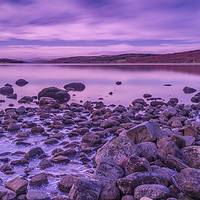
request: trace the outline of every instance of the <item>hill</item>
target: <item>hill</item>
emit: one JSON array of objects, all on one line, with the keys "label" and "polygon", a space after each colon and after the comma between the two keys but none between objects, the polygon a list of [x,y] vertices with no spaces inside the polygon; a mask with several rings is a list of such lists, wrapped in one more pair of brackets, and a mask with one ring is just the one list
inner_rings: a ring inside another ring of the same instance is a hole
[{"label": "hill", "polygon": [[112,55],[92,56],[84,56],[68,57],[55,59],[44,62],[47,63],[200,63],[200,50],[196,50],[194,51],[190,51],[177,53],[165,54],[130,54]]},{"label": "hill", "polygon": [[24,63],[24,61],[16,60],[4,58],[2,59],[0,59],[0,63]]}]

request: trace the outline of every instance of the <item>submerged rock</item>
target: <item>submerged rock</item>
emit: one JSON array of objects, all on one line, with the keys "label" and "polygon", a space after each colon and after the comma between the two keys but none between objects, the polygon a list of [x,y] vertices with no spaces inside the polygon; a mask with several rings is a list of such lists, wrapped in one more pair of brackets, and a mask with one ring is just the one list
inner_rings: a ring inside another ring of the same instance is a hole
[{"label": "submerged rock", "polygon": [[0,90],[0,94],[5,95],[9,95],[13,94],[14,91],[12,87],[8,86],[3,86],[5,87],[1,87]]},{"label": "submerged rock", "polygon": [[22,87],[23,86],[27,85],[29,83],[25,80],[23,79],[19,79],[14,83],[17,85]]},{"label": "submerged rock", "polygon": [[183,90],[185,94],[188,94],[196,92],[197,90],[193,88],[186,86],[186,88],[185,86]]},{"label": "submerged rock", "polygon": [[73,91],[83,91],[85,89],[85,85],[82,83],[68,83],[70,84],[66,84],[64,87],[64,89],[69,90],[72,88]]}]

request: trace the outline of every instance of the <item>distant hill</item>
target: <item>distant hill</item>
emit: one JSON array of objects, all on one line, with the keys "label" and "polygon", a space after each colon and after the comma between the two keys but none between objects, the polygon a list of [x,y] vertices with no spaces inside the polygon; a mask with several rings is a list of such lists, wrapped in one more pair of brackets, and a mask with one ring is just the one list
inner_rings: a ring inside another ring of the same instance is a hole
[{"label": "distant hill", "polygon": [[0,63],[24,63],[24,61],[16,60],[4,58],[2,59],[0,59]]},{"label": "distant hill", "polygon": [[194,51],[190,51],[177,53],[165,54],[130,54],[112,55],[92,56],[84,56],[68,57],[55,59],[44,62],[47,63],[200,63],[200,50],[196,50]]}]

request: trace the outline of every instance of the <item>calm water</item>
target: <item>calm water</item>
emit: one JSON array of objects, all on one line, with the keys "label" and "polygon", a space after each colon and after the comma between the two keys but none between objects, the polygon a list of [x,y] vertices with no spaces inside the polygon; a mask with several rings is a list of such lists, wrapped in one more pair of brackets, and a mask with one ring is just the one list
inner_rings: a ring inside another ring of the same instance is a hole
[{"label": "calm water", "polygon": [[[103,102],[106,104],[122,104],[127,106],[131,103],[133,99],[142,97],[144,93],[149,93],[153,95],[153,97],[161,97],[167,102],[171,97],[175,97],[179,98],[180,102],[188,104],[191,103],[190,99],[195,94],[184,94],[183,89],[186,86],[195,87],[199,92],[200,88],[200,65],[139,65],[84,65],[34,64],[0,64],[0,87],[7,83],[13,84],[14,92],[18,94],[18,99],[26,95],[32,96],[37,95],[40,90],[46,87],[55,86],[62,89],[64,85],[71,82],[82,82],[86,85],[86,89],[82,92],[70,92],[72,98],[70,101],[76,102],[89,100],[94,101],[98,101],[99,98],[103,98]],[[10,100],[1,95],[0,94],[0,99],[5,99],[6,102],[0,104],[1,108],[7,107],[9,103],[13,103],[16,107],[19,106],[16,100]],[[20,78],[24,78],[30,83],[23,87],[16,86],[15,81]],[[115,81],[121,81],[122,85],[116,86]],[[167,83],[173,84],[171,87],[162,86]],[[112,91],[113,95],[108,94]]]}]

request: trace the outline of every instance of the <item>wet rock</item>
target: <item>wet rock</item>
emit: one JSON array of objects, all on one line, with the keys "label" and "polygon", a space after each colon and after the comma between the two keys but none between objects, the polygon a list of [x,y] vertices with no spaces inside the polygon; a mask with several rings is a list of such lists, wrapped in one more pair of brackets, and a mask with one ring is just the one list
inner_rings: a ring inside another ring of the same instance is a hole
[{"label": "wet rock", "polygon": [[7,128],[8,131],[11,132],[15,132],[21,129],[20,128],[16,123],[10,123]]},{"label": "wet rock", "polygon": [[112,119],[108,119],[104,121],[103,121],[100,126],[103,128],[109,128],[114,126],[118,126],[120,123],[117,121]]},{"label": "wet rock", "polygon": [[0,171],[4,173],[7,172],[12,172],[13,168],[8,164],[3,164],[0,169]]},{"label": "wet rock", "polygon": [[26,195],[27,200],[51,200],[51,199],[47,193],[43,191],[37,190],[29,190],[27,194]]},{"label": "wet rock", "polygon": [[188,169],[184,169],[178,174],[174,177],[177,184],[180,190],[186,194],[194,198],[200,199],[200,169],[186,168]]},{"label": "wet rock", "polygon": [[32,159],[32,158],[36,158],[42,155],[43,153],[44,155],[44,152],[42,148],[40,147],[33,147],[33,148],[29,150],[25,156],[25,158]]},{"label": "wet rock", "polygon": [[123,83],[121,81],[117,81],[116,84],[117,85],[121,85]]},{"label": "wet rock", "polygon": [[143,97],[145,98],[149,98],[153,96],[150,94],[144,94]]},{"label": "wet rock", "polygon": [[193,146],[195,145],[191,146],[185,147],[181,150],[184,152],[185,156],[185,163],[189,166],[193,168],[200,168],[200,146]]},{"label": "wet rock", "polygon": [[40,99],[42,97],[50,97],[58,100],[60,104],[61,103],[68,102],[70,98],[70,95],[64,90],[59,89],[55,87],[47,87],[49,88],[44,88],[43,90],[38,93],[38,99]]},{"label": "wet rock", "polygon": [[82,142],[87,143],[89,147],[91,147],[95,146],[99,144],[101,144],[101,139],[99,135],[92,133],[89,132],[85,134],[82,139]]},{"label": "wet rock", "polygon": [[100,182],[96,180],[92,180],[85,178],[79,178],[74,184],[71,189],[69,193],[69,195],[70,199],[77,200],[89,199],[94,200],[98,200],[101,190],[101,186]]},{"label": "wet rock", "polygon": [[152,161],[157,159],[158,155],[157,151],[157,147],[156,147],[155,143],[151,142],[144,142],[137,144],[137,148],[138,146],[140,153],[141,151],[140,156],[145,158],[149,161]]},{"label": "wet rock", "polygon": [[162,132],[158,124],[154,122],[145,122],[145,123],[138,125],[127,131],[126,133],[129,139],[133,141],[136,144],[144,142],[150,142],[154,141],[160,137],[161,137],[163,133]]},{"label": "wet rock", "polygon": [[64,87],[64,89],[69,90],[71,90],[71,87],[73,91],[83,91],[85,89],[85,85],[82,83],[69,83],[70,84],[66,84]]},{"label": "wet rock", "polygon": [[75,182],[76,182],[78,178],[75,176],[71,175],[67,175],[63,177],[58,184],[58,187],[61,192],[68,193],[72,187]]},{"label": "wet rock", "polygon": [[151,171],[150,165],[146,158],[141,158],[136,155],[132,155],[128,161],[127,165],[127,169],[129,173],[130,174],[135,172],[150,171]]},{"label": "wet rock", "polygon": [[153,107],[161,106],[165,104],[163,101],[151,101],[150,105]]},{"label": "wet rock", "polygon": [[168,185],[168,183],[163,177],[158,175],[159,174],[147,172],[135,172],[137,173],[133,173],[123,178],[117,180],[117,184],[119,188],[124,195],[134,195],[134,191],[137,186],[145,184],[160,184],[166,186]]},{"label": "wet rock", "polygon": [[13,94],[14,91],[12,87],[8,86],[3,86],[5,87],[1,87],[0,90],[0,94],[4,95],[8,95]]},{"label": "wet rock", "polygon": [[27,189],[28,183],[28,181],[20,178],[21,177],[17,177],[11,180],[6,184],[6,188],[7,188],[13,191],[19,195],[20,194],[25,194]]},{"label": "wet rock", "polygon": [[19,103],[29,103],[33,102],[33,98],[29,96],[25,96],[21,98],[18,102]]},{"label": "wet rock", "polygon": [[173,106],[173,107],[177,105],[179,100],[177,99],[179,98],[170,98],[170,99],[167,103],[168,105]]},{"label": "wet rock", "polygon": [[196,92],[197,90],[193,88],[186,86],[186,88],[185,86],[183,90],[185,94],[188,94]]},{"label": "wet rock", "polygon": [[44,132],[44,128],[40,126],[35,126],[31,128],[31,133],[36,134],[36,133],[40,133]]},{"label": "wet rock", "polygon": [[173,135],[172,137],[171,135],[171,141],[175,143],[180,149],[186,146],[186,142],[182,136],[177,135]]},{"label": "wet rock", "polygon": [[15,93],[16,94],[11,94],[6,96],[7,98],[12,99],[17,99],[17,94]]},{"label": "wet rock", "polygon": [[29,161],[26,159],[23,158],[18,160],[13,160],[10,164],[14,166],[23,166],[29,164]]},{"label": "wet rock", "polygon": [[153,199],[157,199],[166,198],[170,196],[170,194],[168,193],[170,193],[168,188],[162,185],[154,184],[144,184],[146,185],[141,185],[136,188],[134,192],[134,195],[135,199],[139,200],[143,197],[147,197]]},{"label": "wet rock", "polygon": [[139,153],[138,147],[125,135],[121,135],[118,137],[114,138],[109,141],[104,145],[100,148],[98,149],[95,157],[95,161],[98,165],[104,158],[112,159],[116,162],[121,158],[125,157],[130,158],[131,156],[131,155]]},{"label": "wet rock", "polygon": [[59,102],[59,101],[53,98],[49,97],[42,97],[40,98],[38,103],[40,104],[38,105],[42,107],[43,106],[53,107],[56,106]]},{"label": "wet rock", "polygon": [[135,106],[137,104],[145,105],[146,103],[144,99],[143,99],[137,98],[139,99],[136,99],[132,101],[132,105]]},{"label": "wet rock", "polygon": [[117,187],[112,185],[113,186],[108,186],[102,189],[101,192],[99,199],[102,200],[118,200],[122,199],[120,197],[120,191]]},{"label": "wet rock", "polygon": [[11,190],[8,189],[2,186],[0,186],[0,199],[5,200],[15,200],[16,198],[16,193]]},{"label": "wet rock", "polygon": [[44,185],[47,185],[48,183],[47,175],[44,173],[41,173],[37,174],[31,178],[30,182],[30,186],[35,186],[40,187]]},{"label": "wet rock", "polygon": [[49,145],[57,144],[58,142],[59,141],[55,138],[49,138],[51,139],[48,139],[43,143]]},{"label": "wet rock", "polygon": [[133,196],[131,195],[127,195],[123,196],[121,200],[135,200]]},{"label": "wet rock", "polygon": [[199,133],[196,128],[192,127],[193,126],[189,126],[185,128],[184,131],[184,136],[191,136],[195,138],[199,137],[198,136],[198,132]]},{"label": "wet rock", "polygon": [[40,169],[44,170],[45,169],[52,167],[54,165],[47,159],[43,159],[39,164]]},{"label": "wet rock", "polygon": [[54,163],[60,164],[63,163],[61,164],[66,164],[70,162],[69,158],[66,156],[59,155],[59,156],[54,157],[49,160]]},{"label": "wet rock", "polygon": [[23,79],[19,79],[14,83],[17,85],[22,87],[23,86],[27,85],[29,83],[25,80]]}]

